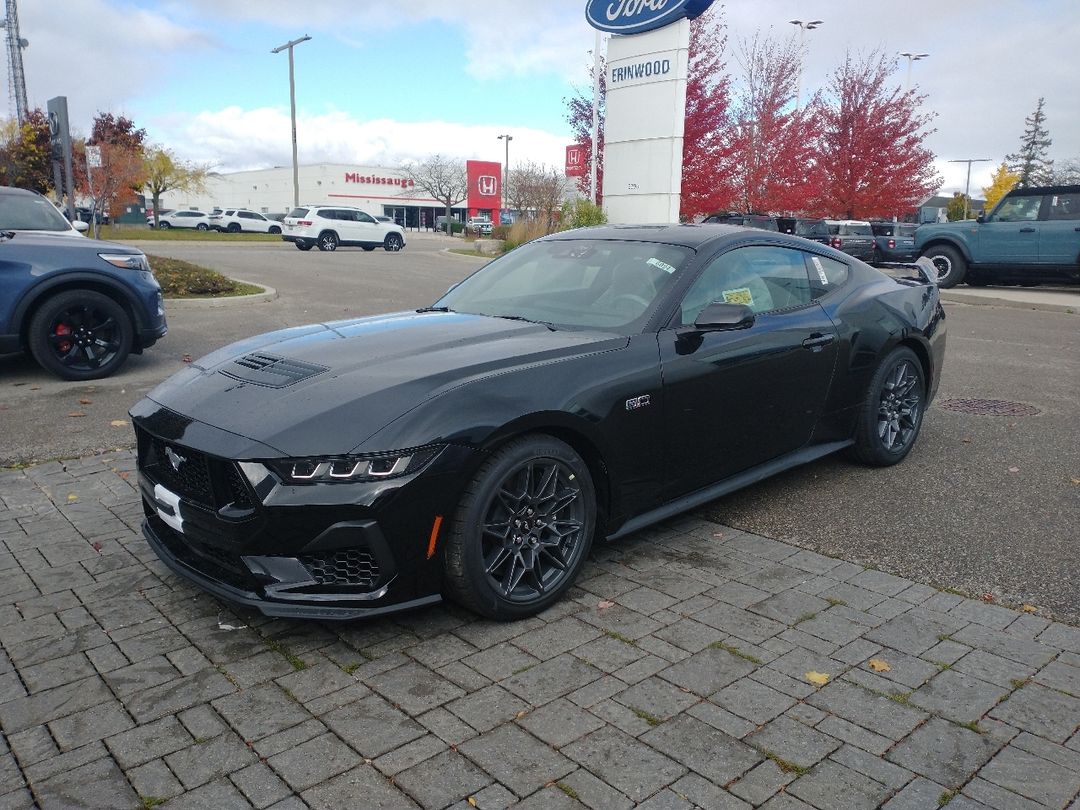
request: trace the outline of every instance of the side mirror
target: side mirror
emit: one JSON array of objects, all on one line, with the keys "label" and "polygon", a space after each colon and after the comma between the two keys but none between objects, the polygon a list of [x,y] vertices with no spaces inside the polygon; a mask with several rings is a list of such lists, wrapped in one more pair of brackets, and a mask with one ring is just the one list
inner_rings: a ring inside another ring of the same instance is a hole
[{"label": "side mirror", "polygon": [[985,216],[984,214],[981,214],[976,217],[976,222],[981,224],[985,222],[986,221]]},{"label": "side mirror", "polygon": [[699,331],[723,331],[743,329],[749,328],[755,322],[755,313],[750,307],[742,304],[733,304],[718,302],[714,302],[704,308],[694,322],[695,329]]},{"label": "side mirror", "polygon": [[80,233],[86,233],[89,229],[89,225],[84,221],[80,220],[76,220],[72,223],[75,230]]}]

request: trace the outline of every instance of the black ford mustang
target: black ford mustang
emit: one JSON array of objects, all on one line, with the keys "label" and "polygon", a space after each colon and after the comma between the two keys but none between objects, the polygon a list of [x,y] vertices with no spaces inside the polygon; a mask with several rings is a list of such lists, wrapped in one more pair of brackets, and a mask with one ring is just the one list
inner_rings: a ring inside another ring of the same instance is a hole
[{"label": "black ford mustang", "polygon": [[487,616],[508,620],[547,608],[572,583],[595,537],[618,537],[784,470],[845,448],[866,465],[893,465],[910,452],[939,379],[945,344],[945,319],[932,271],[897,280],[831,248],[787,235],[721,225],[646,227],[603,227],[560,233],[528,244],[484,266],[430,307],[408,312],[288,329],[249,339],[208,355],[160,385],[133,408],[146,538],[167,566],[216,595],[275,615],[346,619],[422,605],[449,597]]}]

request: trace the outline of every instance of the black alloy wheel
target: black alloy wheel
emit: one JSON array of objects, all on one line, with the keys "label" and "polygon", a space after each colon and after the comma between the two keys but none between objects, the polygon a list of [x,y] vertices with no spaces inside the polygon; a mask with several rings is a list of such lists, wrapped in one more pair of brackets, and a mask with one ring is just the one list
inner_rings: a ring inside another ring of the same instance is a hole
[{"label": "black alloy wheel", "polygon": [[396,233],[390,233],[385,237],[384,244],[385,250],[389,252],[396,252],[401,250],[403,246],[403,241],[401,236]]},{"label": "black alloy wheel", "polygon": [[868,396],[861,410],[855,438],[854,454],[861,462],[875,466],[887,466],[899,462],[911,451],[920,430],[923,415],[926,387],[923,368],[919,359],[910,348],[900,347],[889,354],[875,373]]},{"label": "black alloy wheel", "polygon": [[572,448],[552,436],[527,436],[501,448],[483,465],[465,493],[445,547],[446,581],[451,596],[463,605],[492,619],[509,620],[530,616],[547,608],[569,588],[586,558],[596,526],[595,489],[587,466]]},{"label": "black alloy wheel", "polygon": [[169,230],[171,227],[170,223],[166,221],[160,221],[159,226],[159,230]]},{"label": "black alloy wheel", "polygon": [[132,348],[134,332],[130,318],[122,306],[104,294],[87,290],[71,290],[59,294],[45,302],[34,315],[29,325],[28,342],[31,353],[42,367],[65,380],[90,380],[109,376],[123,364]]},{"label": "black alloy wheel", "polygon": [[937,269],[938,273],[937,283],[939,287],[946,289],[956,286],[964,279],[967,269],[966,261],[957,249],[948,245],[938,245],[924,250],[922,255],[928,257]]},{"label": "black alloy wheel", "polygon": [[272,234],[277,235],[281,234],[281,228],[278,226],[270,226],[268,233]]},{"label": "black alloy wheel", "polygon": [[338,236],[333,231],[328,231],[321,234],[318,239],[318,248],[322,251],[336,251],[339,244]]},{"label": "black alloy wheel", "polygon": [[239,223],[232,222],[227,227],[227,231],[230,233],[241,233],[241,227]]}]

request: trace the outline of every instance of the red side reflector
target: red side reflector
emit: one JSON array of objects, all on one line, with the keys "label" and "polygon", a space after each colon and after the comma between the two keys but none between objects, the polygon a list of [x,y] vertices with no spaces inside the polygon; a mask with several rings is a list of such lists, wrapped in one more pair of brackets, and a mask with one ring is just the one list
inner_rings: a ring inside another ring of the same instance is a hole
[{"label": "red side reflector", "polygon": [[427,552],[427,559],[431,559],[434,555],[438,536],[443,518],[441,515],[436,515],[431,530]]}]

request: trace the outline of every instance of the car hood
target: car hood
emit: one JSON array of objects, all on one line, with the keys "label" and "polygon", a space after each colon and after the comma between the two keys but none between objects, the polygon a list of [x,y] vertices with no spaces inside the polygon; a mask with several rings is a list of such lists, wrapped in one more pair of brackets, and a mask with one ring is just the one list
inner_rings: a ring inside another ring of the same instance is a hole
[{"label": "car hood", "polygon": [[147,398],[181,415],[266,445],[286,456],[338,455],[350,452],[383,427],[428,400],[476,380],[541,364],[623,347],[628,338],[602,332],[552,331],[541,325],[484,316],[436,312],[409,312],[281,330],[242,341],[203,357],[152,390]]}]

